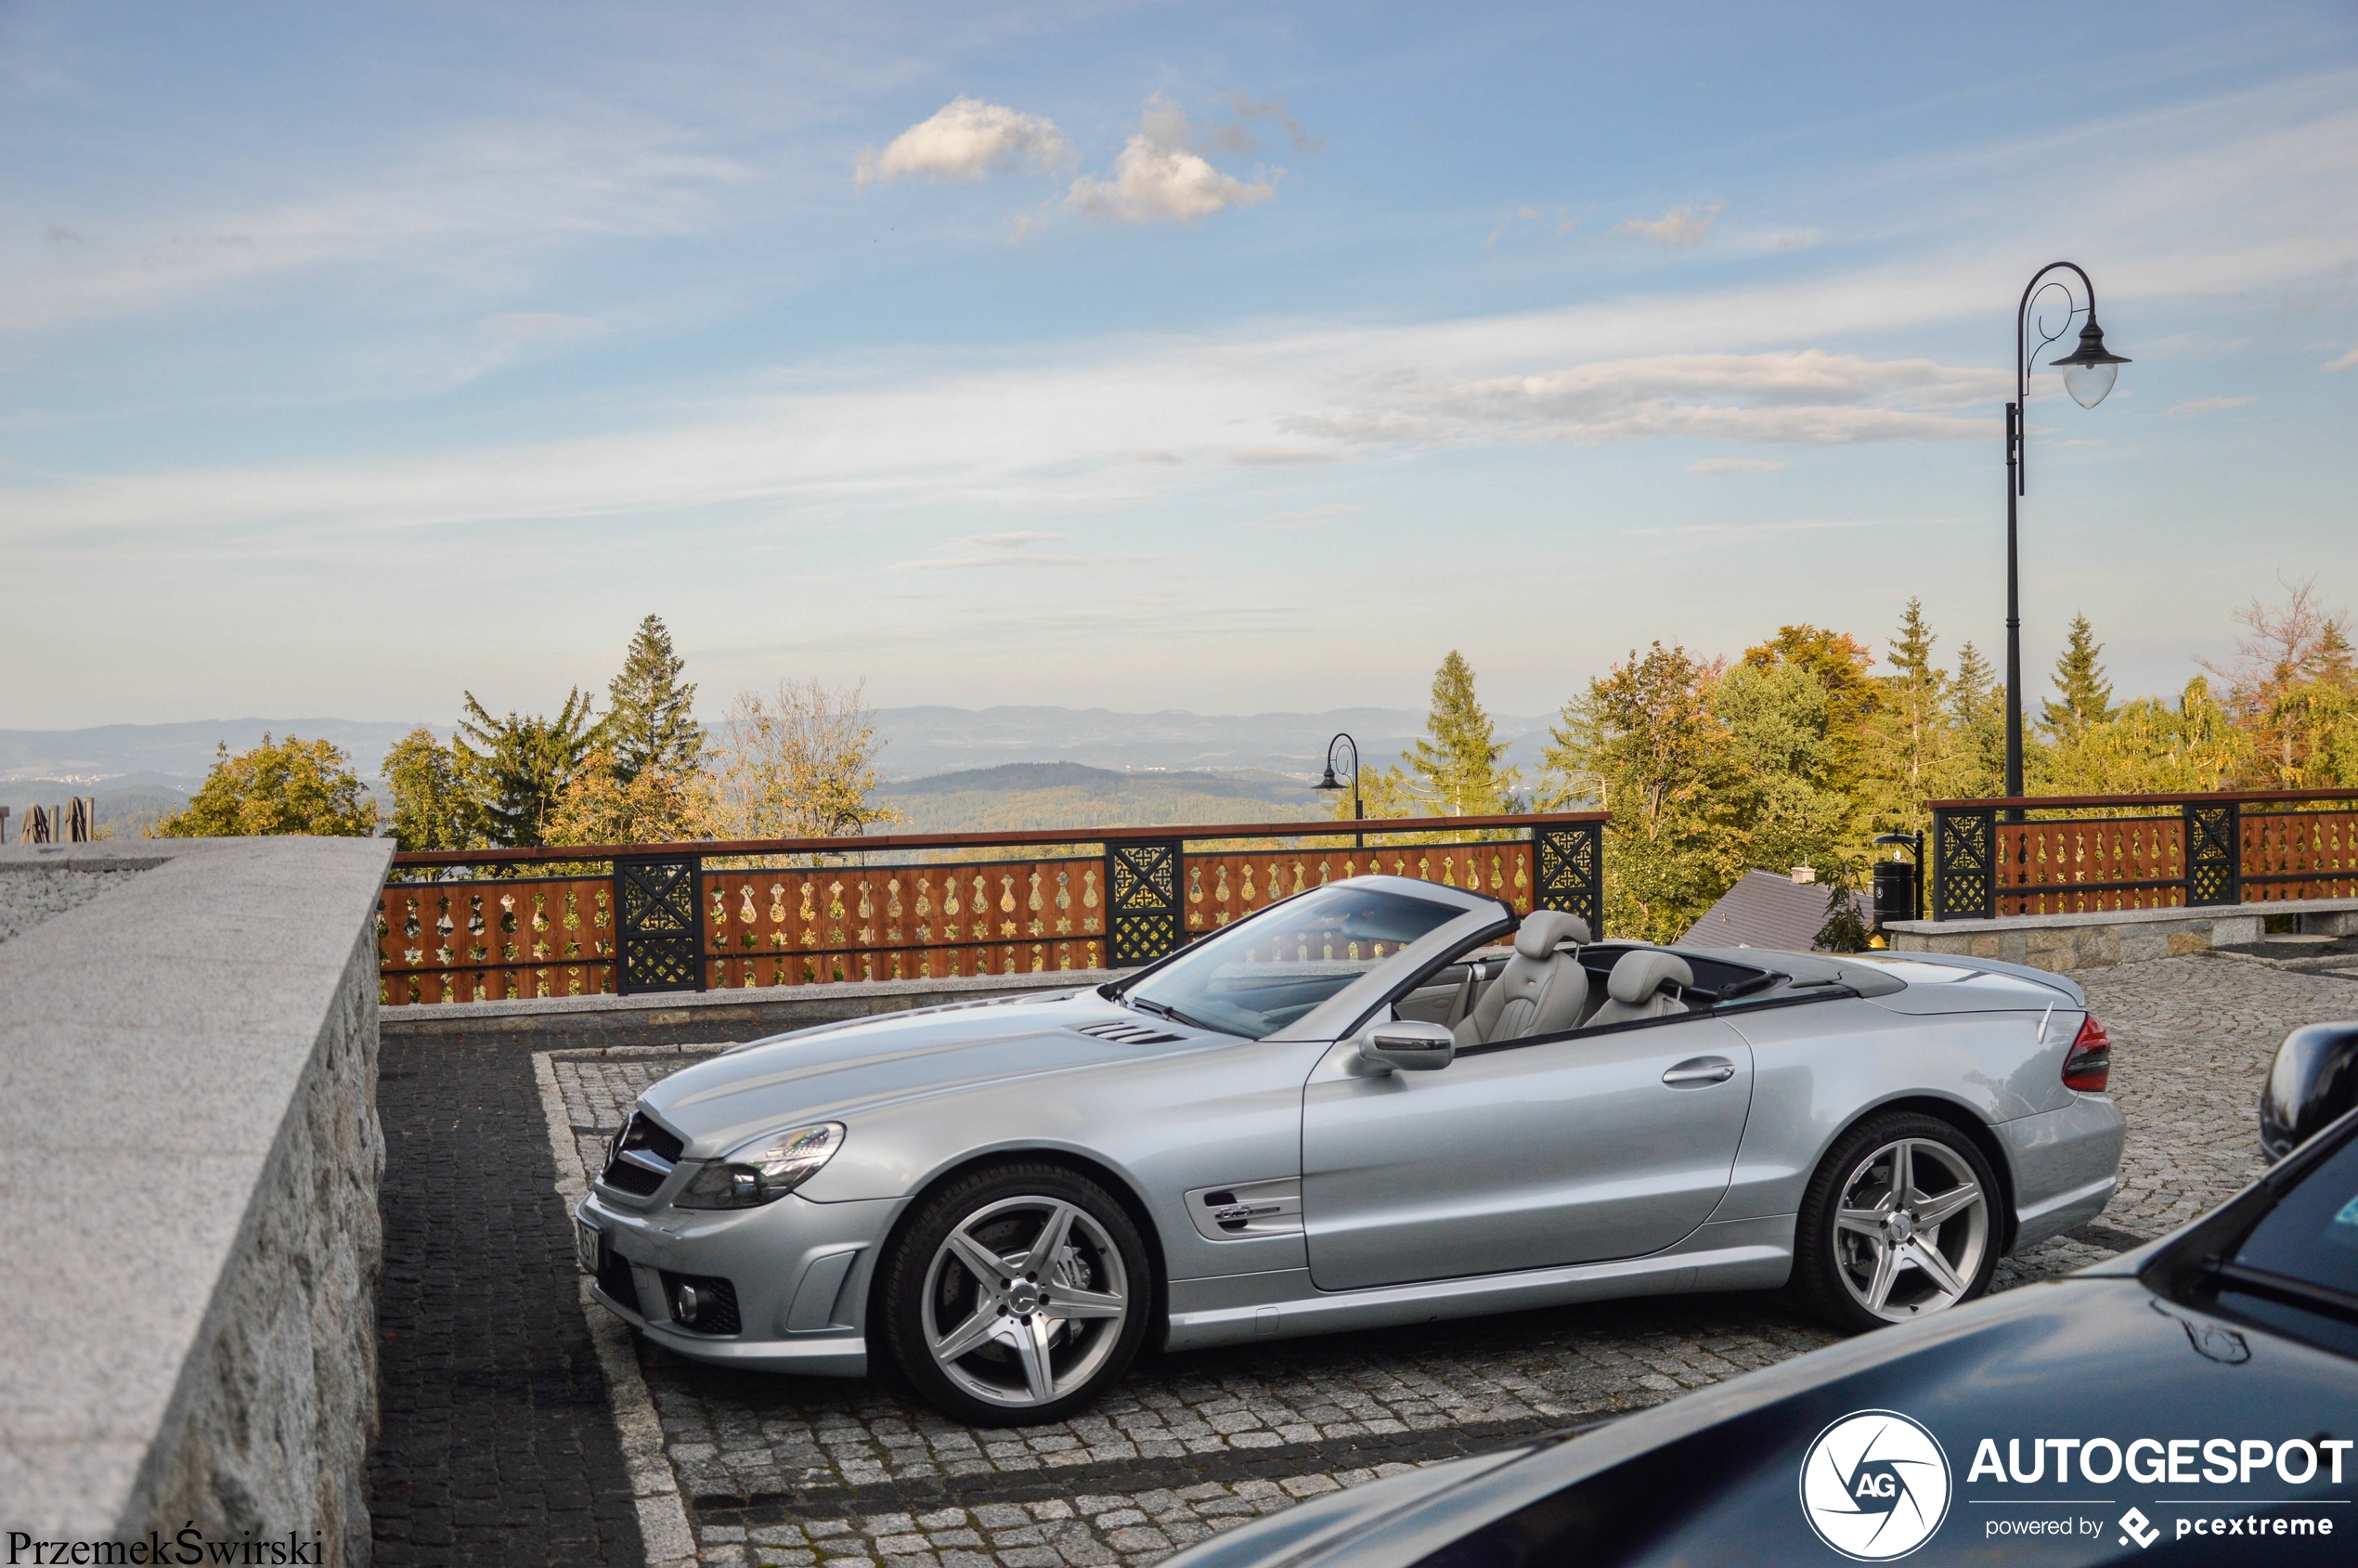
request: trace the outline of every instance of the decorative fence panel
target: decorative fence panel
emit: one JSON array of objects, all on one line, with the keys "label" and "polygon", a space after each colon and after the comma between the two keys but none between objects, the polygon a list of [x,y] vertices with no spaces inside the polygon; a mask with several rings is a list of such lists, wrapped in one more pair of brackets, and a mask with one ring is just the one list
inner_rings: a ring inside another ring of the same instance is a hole
[{"label": "decorative fence panel", "polygon": [[1996,889],[1997,912],[2002,914],[2042,914],[2169,907],[2184,902],[2184,823],[2181,818],[2150,818],[1995,823],[1998,858]]},{"label": "decorative fence panel", "polygon": [[391,1004],[481,1001],[608,993],[615,990],[615,933],[612,878],[577,876],[486,881],[387,884],[381,896],[377,930],[382,1004]]},{"label": "decorative fence panel", "polygon": [[2243,897],[2249,901],[2274,901],[2298,899],[2358,897],[2358,811],[2274,812],[2244,811],[2240,816]]},{"label": "decorative fence panel", "polygon": [[1106,902],[1100,857],[703,873],[706,989],[925,978],[1104,966]]},{"label": "decorative fence panel", "polygon": [[2358,789],[2105,797],[2036,797],[1933,802],[1931,916],[1936,920],[2226,905],[2305,899],[2358,897],[2358,810],[2335,806],[2358,799]]},{"label": "decorative fence panel", "polygon": [[[380,910],[380,955],[385,1005],[657,991],[706,991],[1130,967],[1155,961],[1193,939],[1327,882],[1378,873],[1440,882],[1498,898],[1521,914],[1539,906],[1574,911],[1602,934],[1602,812],[1483,817],[1144,828],[399,854]],[[586,862],[611,865],[609,875],[538,877],[512,874],[546,863],[575,871]]]}]

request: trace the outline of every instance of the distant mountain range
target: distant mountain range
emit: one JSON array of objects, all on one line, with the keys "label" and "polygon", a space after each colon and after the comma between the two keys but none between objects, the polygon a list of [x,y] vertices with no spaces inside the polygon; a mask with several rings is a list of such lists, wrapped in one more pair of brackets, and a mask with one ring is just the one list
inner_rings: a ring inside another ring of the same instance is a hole
[{"label": "distant mountain range", "polygon": [[[877,709],[882,791],[926,831],[1286,818],[1324,814],[1306,785],[1319,775],[1330,735],[1353,733],[1372,771],[1390,765],[1422,732],[1425,714],[1414,709],[1363,708],[1242,716],[1011,706],[975,710],[934,706]],[[384,753],[421,721],[371,722],[326,718],[275,719],[248,718],[152,725],[112,725],[71,731],[0,731],[0,805],[10,807],[10,841],[27,803],[57,804],[73,794],[97,797],[99,821],[127,832],[176,807],[200,784],[223,743],[235,754],[259,744],[265,735],[329,739],[352,756],[356,770],[373,784]],[[1494,723],[1528,782],[1534,777],[1553,716],[1497,716]],[[447,739],[449,726],[423,725]]]}]

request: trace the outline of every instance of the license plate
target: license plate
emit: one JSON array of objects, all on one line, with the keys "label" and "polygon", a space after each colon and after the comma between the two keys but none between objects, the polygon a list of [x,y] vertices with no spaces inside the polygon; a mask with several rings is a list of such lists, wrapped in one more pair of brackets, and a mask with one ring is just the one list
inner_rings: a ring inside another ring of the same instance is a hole
[{"label": "license plate", "polygon": [[593,1276],[601,1271],[605,1237],[597,1226],[577,1220],[577,1251],[578,1262],[584,1270]]}]

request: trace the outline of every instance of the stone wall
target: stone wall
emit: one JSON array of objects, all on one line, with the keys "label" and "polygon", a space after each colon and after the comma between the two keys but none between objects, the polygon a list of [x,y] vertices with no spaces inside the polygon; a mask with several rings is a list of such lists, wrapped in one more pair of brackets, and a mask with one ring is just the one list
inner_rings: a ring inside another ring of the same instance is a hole
[{"label": "stone wall", "polygon": [[2183,908],[1959,920],[1894,922],[1886,927],[1894,951],[1935,952],[1997,959],[2053,971],[2091,968],[2183,955],[2215,947],[2238,947],[2259,942],[2266,917],[2290,919],[2302,930],[2339,935],[2358,930],[2358,900],[2308,900],[2190,909]]},{"label": "stone wall", "polygon": [[382,1255],[373,901],[390,848],[382,841],[276,838],[0,849],[0,875],[137,871],[0,944],[0,1240],[13,1264],[0,1314],[0,1526],[72,1541],[175,1535],[191,1523],[204,1537],[316,1540],[326,1562],[367,1563],[370,1553],[365,1462],[376,1419],[375,1283]]}]

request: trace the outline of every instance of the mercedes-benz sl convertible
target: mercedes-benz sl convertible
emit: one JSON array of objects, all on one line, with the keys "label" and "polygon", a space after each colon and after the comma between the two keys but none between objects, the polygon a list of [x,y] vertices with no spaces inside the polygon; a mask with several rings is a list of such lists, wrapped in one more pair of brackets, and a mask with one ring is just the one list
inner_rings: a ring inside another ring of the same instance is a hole
[{"label": "mercedes-benz sl convertible", "polygon": [[1368,875],[1296,895],[1109,985],[835,1023],[740,1046],[659,1082],[641,1096],[576,1218],[598,1300],[659,1342],[693,1358],[768,1371],[861,1376],[884,1354],[941,1409],[981,1425],[1058,1419],[1106,1390],[1145,1344],[1186,1348],[1643,1294],[1794,1287],[1833,1322],[1858,1329],[1922,1317],[1985,1292],[1999,1257],[2098,1215],[2116,1188],[2124,1123],[2105,1092],[2109,1043],[2070,980],[1978,959],[1859,957],[1592,941],[1579,919],[1410,879]]}]

